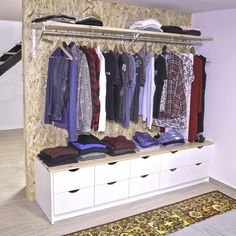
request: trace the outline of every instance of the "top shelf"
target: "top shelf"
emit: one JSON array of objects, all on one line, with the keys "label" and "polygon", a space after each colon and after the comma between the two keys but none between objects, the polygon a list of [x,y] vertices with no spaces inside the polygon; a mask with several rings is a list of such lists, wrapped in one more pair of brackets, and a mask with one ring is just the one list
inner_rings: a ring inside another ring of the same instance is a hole
[{"label": "top shelf", "polygon": [[149,31],[139,30],[134,30],[121,28],[107,27],[96,26],[80,25],[69,24],[57,22],[53,22],[47,21],[49,22],[36,23],[32,23],[32,29],[41,30],[42,35],[57,35],[72,36],[76,36],[88,38],[101,38],[121,40],[130,40],[150,42],[158,42],[178,44],[186,44],[190,45],[201,44],[207,41],[212,41],[213,39],[212,37],[208,37],[196,36],[180,34],[166,33]]}]

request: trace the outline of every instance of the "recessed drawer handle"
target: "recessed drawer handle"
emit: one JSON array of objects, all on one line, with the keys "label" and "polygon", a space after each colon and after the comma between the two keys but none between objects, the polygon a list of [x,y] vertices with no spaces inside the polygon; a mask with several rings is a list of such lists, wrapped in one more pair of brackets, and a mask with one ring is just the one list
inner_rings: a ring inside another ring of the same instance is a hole
[{"label": "recessed drawer handle", "polygon": [[79,191],[81,189],[75,189],[77,190],[72,190],[68,192],[70,193],[75,193]]},{"label": "recessed drawer handle", "polygon": [[71,172],[75,172],[79,170],[81,168],[77,168],[69,170]]},{"label": "recessed drawer handle", "polygon": [[204,147],[205,146],[199,146],[196,148],[200,149]]},{"label": "recessed drawer handle", "polygon": [[178,150],[175,150],[171,151],[172,154],[174,154],[178,152]]},{"label": "recessed drawer handle", "polygon": [[146,175],[141,176],[141,178],[144,178],[148,176],[148,174]]},{"label": "recessed drawer handle", "polygon": [[172,171],[172,172],[178,169],[176,168],[171,169],[169,170]]},{"label": "recessed drawer handle", "polygon": [[108,163],[108,165],[113,165],[117,163],[118,162],[112,162]]},{"label": "recessed drawer handle", "polygon": [[111,185],[112,185],[116,183],[118,181],[113,181],[115,182],[110,182],[106,184]]},{"label": "recessed drawer handle", "polygon": [[145,159],[148,159],[150,157],[148,156],[145,156],[141,158]]},{"label": "recessed drawer handle", "polygon": [[203,163],[196,163],[196,166],[198,166],[202,164]]}]

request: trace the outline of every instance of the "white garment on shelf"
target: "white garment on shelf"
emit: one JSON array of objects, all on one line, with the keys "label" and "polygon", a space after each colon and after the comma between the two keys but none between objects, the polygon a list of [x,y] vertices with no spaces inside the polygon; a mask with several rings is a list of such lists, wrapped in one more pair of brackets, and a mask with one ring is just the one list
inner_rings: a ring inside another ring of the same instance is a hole
[{"label": "white garment on shelf", "polygon": [[101,51],[99,45],[96,49],[96,53],[100,61],[100,67],[99,82],[100,90],[99,94],[100,106],[100,112],[98,128],[98,132],[105,132],[106,130],[106,82],[105,63],[105,59]]},{"label": "white garment on shelf", "polygon": [[129,26],[130,29],[138,29],[140,30],[148,28],[156,29],[156,31],[163,32],[162,28],[161,30],[162,24],[161,26],[160,22],[155,19],[149,18],[150,19],[141,20],[136,22]]}]

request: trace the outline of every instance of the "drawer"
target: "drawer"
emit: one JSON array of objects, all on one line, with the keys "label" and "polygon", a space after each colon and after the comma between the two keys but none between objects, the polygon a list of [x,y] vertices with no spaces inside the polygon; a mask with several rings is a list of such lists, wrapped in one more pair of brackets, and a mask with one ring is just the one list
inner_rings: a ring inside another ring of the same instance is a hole
[{"label": "drawer", "polygon": [[182,150],[175,153],[170,153],[162,157],[161,158],[161,169],[162,171],[184,166],[188,165],[189,163],[190,150]]},{"label": "drawer", "polygon": [[108,183],[103,185],[95,186],[95,205],[98,205],[107,203],[123,199],[128,198],[129,181],[127,180],[124,180],[115,182]]},{"label": "drawer", "polygon": [[159,189],[159,177],[160,177],[159,173],[154,173],[156,174],[152,174],[141,176],[134,178],[130,179],[130,189],[129,196],[133,196],[150,192],[155,191]]},{"label": "drawer", "polygon": [[94,201],[94,189],[92,186],[91,188],[87,188],[68,192],[60,193],[54,195],[54,211],[55,215],[58,215],[66,213],[83,209],[91,207],[93,207]]},{"label": "drawer", "polygon": [[69,170],[67,171],[57,172],[53,174],[54,186],[54,193],[66,192],[71,190],[78,189],[86,187],[89,187],[94,185],[94,167],[89,167],[87,168],[81,168]]},{"label": "drawer", "polygon": [[189,166],[183,166],[185,167],[180,167],[176,168],[161,172],[160,175],[160,186],[161,190],[163,188],[173,187],[172,186],[181,184],[189,181],[188,178],[189,178],[188,173],[189,175]]},{"label": "drawer", "polygon": [[209,177],[209,166],[210,168],[209,164],[211,163],[207,162],[199,162],[201,163],[197,163],[191,166],[189,166],[189,181],[192,181],[197,180],[203,178]]},{"label": "drawer", "polygon": [[189,164],[193,164],[203,162],[209,161],[211,159],[212,151],[213,146],[205,146],[201,148],[195,148],[189,151],[191,151],[191,152],[189,156]]},{"label": "drawer", "polygon": [[103,184],[129,178],[129,161],[120,161],[118,162],[113,162],[102,165],[99,165],[95,167],[95,185]]},{"label": "drawer", "polygon": [[143,175],[159,172],[160,170],[160,154],[158,157],[158,155],[156,156],[148,156],[135,159],[131,160],[130,163],[130,177],[137,177]]}]

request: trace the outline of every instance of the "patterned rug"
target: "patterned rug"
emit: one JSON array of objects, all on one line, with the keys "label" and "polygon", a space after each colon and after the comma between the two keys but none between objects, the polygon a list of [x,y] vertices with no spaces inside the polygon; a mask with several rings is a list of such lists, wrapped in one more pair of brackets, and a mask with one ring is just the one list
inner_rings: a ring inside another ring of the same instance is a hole
[{"label": "patterned rug", "polygon": [[236,208],[236,200],[218,191],[215,191],[201,195],[176,203],[153,210],[118,220],[113,222],[76,232],[66,235],[69,236],[162,236],[167,235],[190,225],[201,221],[216,215],[222,214]]}]

